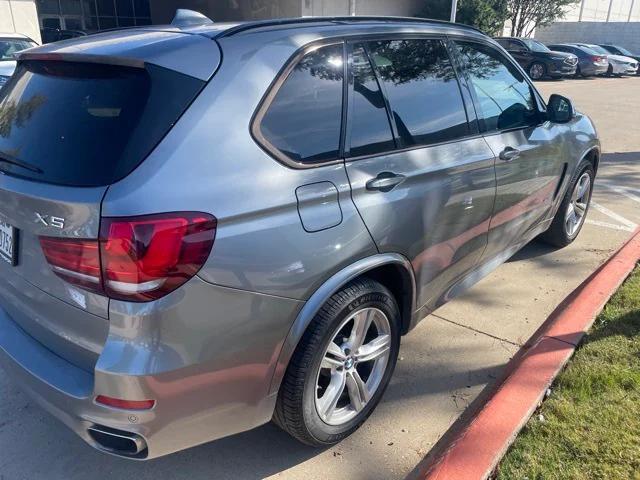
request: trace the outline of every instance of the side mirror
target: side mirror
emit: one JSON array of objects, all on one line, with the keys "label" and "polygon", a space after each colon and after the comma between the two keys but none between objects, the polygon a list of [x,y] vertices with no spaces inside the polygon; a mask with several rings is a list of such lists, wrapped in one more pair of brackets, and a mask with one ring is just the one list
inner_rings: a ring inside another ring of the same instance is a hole
[{"label": "side mirror", "polygon": [[547,114],[549,120],[555,123],[566,123],[570,121],[574,118],[576,113],[571,101],[566,97],[556,94],[552,94],[549,99],[547,106]]}]

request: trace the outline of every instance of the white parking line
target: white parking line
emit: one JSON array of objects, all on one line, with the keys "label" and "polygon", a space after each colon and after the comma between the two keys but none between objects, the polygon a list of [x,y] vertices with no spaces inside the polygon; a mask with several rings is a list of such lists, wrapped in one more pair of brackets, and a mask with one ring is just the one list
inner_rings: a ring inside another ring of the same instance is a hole
[{"label": "white parking line", "polygon": [[622,216],[603,206],[596,202],[591,201],[591,207],[621,224],[621,225],[587,219],[586,223],[611,229],[632,232],[636,229],[638,225]]},{"label": "white parking line", "polygon": [[620,194],[631,200],[635,202],[640,203],[640,197],[631,192],[637,192],[639,191],[626,187],[621,187],[604,183],[598,183],[595,185],[598,185]]}]

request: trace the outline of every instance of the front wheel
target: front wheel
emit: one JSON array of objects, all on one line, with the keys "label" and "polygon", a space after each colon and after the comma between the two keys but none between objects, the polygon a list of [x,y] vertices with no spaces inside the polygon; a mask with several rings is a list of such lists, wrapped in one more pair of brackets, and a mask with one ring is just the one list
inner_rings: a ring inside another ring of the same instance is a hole
[{"label": "front wheel", "polygon": [[535,62],[530,65],[529,70],[529,75],[532,80],[538,80],[542,79],[545,75],[546,71],[545,67],[542,63],[538,62]]},{"label": "front wheel", "polygon": [[279,392],[274,419],[279,426],[303,443],[314,446],[324,446],[336,443],[351,434],[366,420],[378,403],[391,378],[397,359],[400,341],[400,314],[394,297],[383,285],[370,279],[363,278],[353,282],[331,297],[312,321],[296,349],[288,367]]},{"label": "front wheel", "polygon": [[590,204],[593,188],[593,184],[595,173],[592,165],[588,160],[583,160],[578,167],[577,174],[573,179],[553,220],[549,229],[541,235],[541,239],[550,244],[559,247],[567,246],[575,240],[584,224]]}]

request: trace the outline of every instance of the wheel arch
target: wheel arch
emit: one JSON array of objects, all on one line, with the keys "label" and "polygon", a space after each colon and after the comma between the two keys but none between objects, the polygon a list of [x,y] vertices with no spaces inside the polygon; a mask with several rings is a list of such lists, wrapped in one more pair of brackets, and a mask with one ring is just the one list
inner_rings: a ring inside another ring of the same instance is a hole
[{"label": "wheel arch", "polygon": [[415,276],[411,264],[406,257],[395,253],[383,253],[361,259],[336,273],[323,283],[308,299],[296,317],[282,346],[274,371],[270,386],[269,395],[275,394],[278,390],[294,351],[307,328],[324,303],[334,294],[351,281],[364,276],[374,279],[387,287],[395,297],[401,310],[402,326],[402,334],[408,333],[412,325],[412,314],[416,309],[416,289]]},{"label": "wheel arch", "polygon": [[582,156],[580,161],[578,164],[582,162],[582,160],[588,160],[592,165],[594,169],[594,173],[598,174],[597,173],[600,161],[600,150],[596,145],[585,152]]}]

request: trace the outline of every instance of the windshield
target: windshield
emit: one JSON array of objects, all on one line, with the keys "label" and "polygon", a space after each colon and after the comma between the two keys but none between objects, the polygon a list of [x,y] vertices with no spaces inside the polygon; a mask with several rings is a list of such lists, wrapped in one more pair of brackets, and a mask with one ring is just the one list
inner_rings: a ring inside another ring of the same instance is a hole
[{"label": "windshield", "polygon": [[527,39],[521,39],[527,46],[530,50],[537,52],[550,52],[549,48],[548,48],[543,44],[542,43],[535,40]]},{"label": "windshield", "polygon": [[25,39],[0,39],[0,61],[10,61],[15,60],[15,54],[23,50],[36,46],[35,43]]},{"label": "windshield", "polygon": [[615,45],[614,48],[621,52],[624,55],[631,56],[635,55],[634,54],[625,48],[620,46]]},{"label": "windshield", "polygon": [[599,46],[595,45],[586,45],[586,47],[595,52],[599,54],[605,55],[609,55],[612,54],[605,49]]}]

